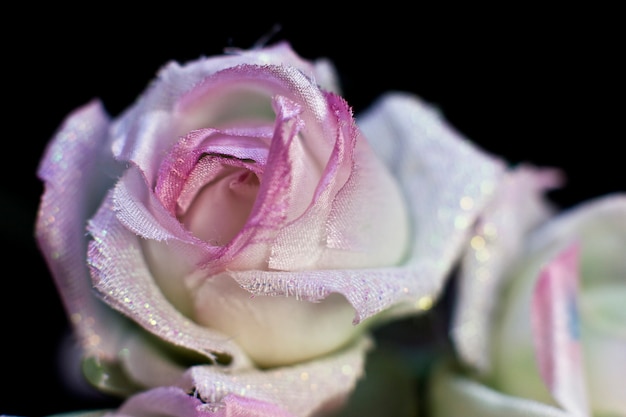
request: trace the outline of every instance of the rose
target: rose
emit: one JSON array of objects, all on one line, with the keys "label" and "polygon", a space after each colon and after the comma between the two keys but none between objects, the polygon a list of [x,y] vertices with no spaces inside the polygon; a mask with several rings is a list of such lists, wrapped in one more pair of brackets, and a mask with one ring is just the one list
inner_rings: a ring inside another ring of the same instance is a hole
[{"label": "rose", "polygon": [[486,203],[501,175],[503,163],[475,148],[443,123],[435,112],[410,94],[389,94],[362,116],[357,127],[349,106],[338,94],[333,69],[327,61],[308,62],[297,56],[286,42],[275,46],[166,66],[140,99],[119,117],[111,121],[97,100],[71,113],[52,140],[38,172],[46,184],[36,228],[39,245],[49,265],[84,352],[83,371],[93,385],[125,396],[145,388],[172,385],[193,390],[204,402],[217,403],[230,393],[278,404],[296,415],[307,415],[350,391],[362,371],[364,351],[369,347],[366,330],[374,323],[427,309],[437,296],[470,231],[469,226]]},{"label": "rose", "polygon": [[626,415],[626,402],[622,383],[626,366],[626,318],[623,307],[626,296],[626,262],[624,256],[626,245],[626,195],[610,195],[596,198],[564,211],[551,214],[540,193],[548,183],[555,184],[550,173],[530,176],[522,172],[483,215],[477,226],[472,248],[464,259],[452,334],[463,371],[449,364],[440,366],[434,381],[432,406],[436,417],[463,415],[468,416],[609,416]]}]

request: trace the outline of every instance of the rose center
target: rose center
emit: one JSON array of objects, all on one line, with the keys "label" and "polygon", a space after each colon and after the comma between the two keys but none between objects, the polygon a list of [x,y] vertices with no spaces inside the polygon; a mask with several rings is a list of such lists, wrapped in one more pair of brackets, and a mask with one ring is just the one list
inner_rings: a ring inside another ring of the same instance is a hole
[{"label": "rose center", "polygon": [[211,156],[202,158],[188,179],[177,201],[178,205],[178,218],[191,233],[195,236],[215,246],[223,246],[229,243],[245,225],[254,204],[259,189],[260,181],[258,175],[245,165],[251,162],[225,157],[215,157]]}]

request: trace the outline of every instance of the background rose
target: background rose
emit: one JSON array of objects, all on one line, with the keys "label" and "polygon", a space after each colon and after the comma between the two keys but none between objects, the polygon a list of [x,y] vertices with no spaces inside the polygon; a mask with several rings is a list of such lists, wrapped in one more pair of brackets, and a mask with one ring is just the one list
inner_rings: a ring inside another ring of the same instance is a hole
[{"label": "background rose", "polygon": [[621,382],[626,365],[626,322],[622,307],[626,296],[626,265],[623,254],[626,243],[626,196],[618,194],[591,199],[554,216],[542,196],[547,187],[558,183],[548,170],[544,175],[515,175],[507,192],[500,193],[478,223],[471,248],[464,260],[459,283],[459,296],[452,333],[461,364],[448,363],[440,366],[434,379],[432,404],[435,416],[502,416],[595,416],[626,415],[626,405]]},{"label": "background rose", "polygon": [[[140,388],[172,384],[191,386],[204,401],[216,402],[229,392],[245,392],[248,397],[278,403],[296,415],[305,415],[350,391],[361,372],[367,339],[350,342],[364,327],[354,325],[379,313],[386,320],[430,308],[467,237],[469,226],[489,198],[502,170],[502,163],[479,151],[444,124],[435,111],[406,93],[386,95],[358,123],[376,151],[371,150],[353,121],[350,107],[337,95],[332,70],[327,62],[309,63],[296,56],[285,42],[272,47],[195,61],[183,66],[169,64],[134,106],[111,124],[97,101],[74,112],[61,127],[46,153],[39,172],[46,185],[37,226],[38,238],[85,350],[84,372],[93,384],[125,395]],[[335,355],[302,365],[298,364],[333,351]],[[265,367],[292,366],[261,371],[254,364]],[[100,297],[90,297],[91,284]],[[92,239],[83,235],[86,222]]]}]

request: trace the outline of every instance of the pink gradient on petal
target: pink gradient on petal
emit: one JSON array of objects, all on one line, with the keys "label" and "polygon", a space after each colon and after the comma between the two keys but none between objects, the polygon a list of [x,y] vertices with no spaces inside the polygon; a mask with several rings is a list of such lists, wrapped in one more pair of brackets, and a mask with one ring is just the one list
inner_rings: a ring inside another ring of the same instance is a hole
[{"label": "pink gradient on petal", "polygon": [[[204,155],[222,155],[231,157],[233,165],[237,160],[250,160],[264,166],[266,162],[268,149],[268,143],[271,137],[267,127],[244,131],[223,131],[212,129],[200,129],[191,132],[181,139],[170,152],[161,165],[155,189],[155,193],[171,214],[175,216],[178,199],[183,194],[189,178]],[[240,162],[242,167],[253,164]]]},{"label": "pink gradient on petal", "polygon": [[[311,62],[298,56],[287,42],[280,42],[273,46],[258,49],[229,51],[229,54],[202,58],[182,65],[176,62],[170,62],[162,67],[152,85],[143,94],[140,100],[116,121],[112,134],[114,141],[113,151],[118,160],[131,162],[139,167],[153,185],[152,180],[156,177],[161,158],[181,136],[192,130],[209,127],[215,127],[223,116],[231,117],[233,108],[228,108],[229,101],[227,96],[233,93],[232,87],[238,88],[238,84],[246,84],[246,87],[255,83],[246,83],[238,74],[247,74],[248,78],[255,79],[253,71],[239,71],[238,68],[254,67],[258,69],[274,68],[279,78],[288,79],[292,76],[284,72],[293,72],[298,80],[292,87],[296,91],[302,92],[308,97],[314,96],[311,91],[317,87],[303,74],[309,74],[335,90],[336,82],[326,66],[320,66],[321,61]],[[203,100],[208,98],[208,103],[189,100],[190,96]],[[235,101],[235,111],[242,101]],[[307,88],[301,86],[305,82],[312,85]],[[265,94],[268,99],[268,108],[270,96],[266,89]],[[192,106],[191,110],[182,102]],[[197,114],[189,115],[195,109]],[[216,75],[223,72],[227,75]]]},{"label": "pink gradient on petal", "polygon": [[542,269],[534,290],[532,305],[532,325],[537,359],[541,375],[549,390],[562,407],[579,417],[589,415],[585,384],[582,354],[582,347],[580,342],[578,310],[577,306],[579,271],[578,267],[580,248],[578,244],[574,244],[562,252]]},{"label": "pink gradient on petal", "polygon": [[[181,97],[176,107],[176,111],[182,114],[193,114],[197,109],[206,119],[207,107],[212,115],[218,115],[227,111],[231,113],[236,109],[240,112],[251,104],[263,105],[262,97],[266,97],[268,106],[272,97],[281,96],[285,97],[292,101],[306,104],[313,120],[324,120],[327,115],[326,102],[321,91],[312,79],[296,68],[284,65],[265,65],[246,64],[227,68],[203,79],[197,86]],[[255,109],[254,113],[258,114],[260,109]],[[234,104],[228,101],[234,99]],[[244,113],[237,116],[245,116]]]},{"label": "pink gradient on petal", "polygon": [[[163,287],[159,286],[146,262],[141,243],[141,237],[131,231],[120,222],[112,200],[107,198],[90,224],[89,231],[93,238],[88,247],[88,262],[91,273],[93,286],[104,298],[109,306],[134,320],[140,326],[164,340],[195,351],[212,359],[215,352],[225,353],[232,356],[231,368],[244,367],[249,366],[249,359],[234,342],[220,333],[198,325],[187,318],[164,296]],[[198,259],[193,246],[185,245],[178,241],[173,241],[168,255],[159,260],[165,264],[179,262],[194,265]]]},{"label": "pink gradient on petal", "polygon": [[234,183],[241,183],[242,181],[237,179],[245,173],[255,173],[262,176],[262,167],[258,167],[252,162],[245,162],[227,155],[215,155],[209,154],[201,157],[189,176],[182,191],[177,200],[177,216],[184,215],[204,187],[218,182],[226,177],[233,177]]},{"label": "pink gradient on petal", "polygon": [[204,241],[216,246],[226,246],[243,227],[253,207],[259,188],[259,177],[246,166],[241,160],[216,156],[208,156],[203,157],[192,171],[178,200],[178,217],[188,230]]},{"label": "pink gradient on petal", "polygon": [[[401,192],[388,170],[378,159],[356,127],[351,108],[341,97],[329,93],[325,95],[328,105],[329,114],[324,123],[333,142],[326,164],[321,166],[319,176],[309,203],[291,211],[291,214],[303,213],[296,217],[289,217],[273,242],[269,268],[284,271],[318,269],[332,269],[363,268],[394,265],[403,259],[408,249],[409,222]],[[317,142],[315,137],[307,137],[306,128],[296,146],[313,147]],[[298,181],[297,169],[293,169],[294,181]],[[301,190],[297,184],[293,189]],[[300,240],[299,236],[308,236]]]},{"label": "pink gradient on petal", "polygon": [[[118,317],[92,296],[92,286],[89,279],[89,272],[85,262],[88,240],[85,229],[88,216],[92,215],[103,196],[117,174],[114,159],[106,157],[107,146],[106,135],[110,125],[110,120],[100,102],[95,100],[70,113],[48,146],[36,174],[44,181],[44,193],[41,199],[35,229],[37,243],[50,269],[80,344],[88,353],[110,358],[115,355],[115,342],[119,332],[110,330],[116,327],[111,325]],[[103,171],[113,174],[110,178],[100,175]]]},{"label": "pink gradient on petal", "polygon": [[[214,272],[219,268],[229,263],[229,268],[238,268],[237,263],[230,263],[234,257],[244,251],[251,249],[258,244],[265,245],[278,232],[290,214],[291,202],[296,191],[292,189],[292,161],[290,149],[302,126],[302,122],[299,116],[300,106],[281,97],[275,99],[282,104],[277,105],[277,115],[274,133],[271,141],[266,164],[262,171],[262,177],[250,215],[245,224],[229,244],[220,258],[208,258],[202,267]],[[264,268],[266,265],[256,265],[257,268]],[[301,190],[301,196],[308,190]]]}]

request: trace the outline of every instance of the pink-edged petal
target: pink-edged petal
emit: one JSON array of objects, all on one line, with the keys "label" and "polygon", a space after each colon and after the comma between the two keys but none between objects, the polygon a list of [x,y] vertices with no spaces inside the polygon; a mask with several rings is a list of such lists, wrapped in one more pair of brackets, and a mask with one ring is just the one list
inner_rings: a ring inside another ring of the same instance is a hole
[{"label": "pink-edged petal", "polygon": [[[231,367],[236,368],[249,366],[249,361],[243,352],[235,344],[219,333],[200,326],[181,314],[165,297],[155,282],[142,253],[140,238],[118,221],[110,196],[102,205],[90,225],[90,231],[94,240],[89,244],[88,259],[95,287],[99,291],[105,302],[115,309],[130,317],[146,330],[171,343],[197,352],[211,359],[217,353],[223,353],[232,357]],[[179,251],[178,256],[187,256],[183,251]]]},{"label": "pink-edged petal", "polygon": [[247,129],[243,131],[222,131],[214,129],[200,129],[190,132],[178,142],[170,151],[160,168],[156,186],[155,193],[168,211],[174,216],[176,215],[179,196],[188,185],[189,179],[203,155],[223,155],[233,158],[233,163],[242,159],[250,160],[262,167],[266,165],[268,148],[267,142],[271,139],[271,131],[266,127],[256,129]]},{"label": "pink-edged petal", "polygon": [[[333,150],[316,188],[312,202],[304,214],[282,228],[273,246],[269,265],[271,269],[286,270],[345,268],[364,268],[398,264],[406,254],[410,227],[405,203],[396,183],[369,147],[354,124],[351,109],[345,101],[337,96],[328,93],[327,98],[329,110],[328,126],[335,126]],[[306,235],[307,239],[299,238]]]},{"label": "pink-edged petal", "polygon": [[188,180],[187,185],[178,199],[179,219],[193,235],[214,246],[222,247],[228,245],[241,231],[246,223],[257,197],[260,181],[259,176],[249,169],[245,162],[235,159],[213,156],[206,156],[199,161]]},{"label": "pink-edged petal", "polygon": [[362,376],[366,351],[372,346],[371,341],[365,337],[358,340],[348,348],[330,355],[296,365],[265,370],[253,369],[229,373],[225,373],[211,366],[196,366],[188,370],[181,386],[187,390],[194,390],[203,401],[213,403],[218,402],[230,394],[234,394],[277,405],[296,416],[324,415],[331,412],[344,401],[346,396],[352,392],[358,379]]},{"label": "pink-edged petal", "polygon": [[[326,224],[326,250],[320,259],[320,268],[365,268],[399,264],[405,259],[410,248],[411,222],[408,207],[403,194],[396,180],[390,173],[389,167],[384,166],[363,136],[350,119],[351,113],[344,101],[339,97],[331,96],[331,105],[335,110],[345,143],[340,150],[337,163],[348,177],[345,182],[335,180],[335,187],[341,187],[332,198]],[[337,172],[337,176],[341,178],[341,173]]]},{"label": "pink-edged petal", "polygon": [[545,198],[545,192],[559,185],[562,180],[560,172],[552,169],[539,169],[528,166],[521,166],[508,173],[493,201],[489,204],[481,215],[473,230],[468,249],[462,260],[458,292],[458,300],[453,313],[452,335],[458,352],[463,361],[482,373],[488,372],[492,366],[491,361],[492,331],[496,318],[493,311],[502,300],[498,294],[511,276],[511,266],[524,250],[527,238],[531,229],[552,215],[552,209]]},{"label": "pink-edged petal", "polygon": [[[272,97],[281,96],[293,102],[301,104],[307,114],[308,133],[314,137],[335,139],[324,134],[324,125],[320,122],[326,119],[328,110],[324,94],[309,76],[297,68],[277,63],[259,66],[250,61],[249,63],[225,69],[204,79],[180,99],[175,110],[184,115],[191,127],[200,122],[206,125],[195,128],[224,124],[226,116],[230,121],[234,117],[240,120],[247,120],[252,116],[259,118],[266,116],[273,120],[271,101]],[[187,131],[195,130],[188,127]],[[324,152],[323,147],[318,150]]]},{"label": "pink-edged petal", "polygon": [[126,400],[119,409],[105,415],[108,417],[240,417],[296,417],[277,405],[232,394],[226,396],[218,402],[212,403],[206,403],[202,401],[192,393],[188,393],[178,387],[171,386],[156,388],[133,396]]},{"label": "pink-edged petal", "polygon": [[113,193],[113,199],[118,219],[133,233],[145,239],[159,241],[178,240],[192,244],[202,244],[200,240],[193,237],[189,231],[185,230],[181,223],[167,210],[151,191],[138,169],[131,167],[124,174],[115,187]]},{"label": "pink-edged petal", "polygon": [[239,246],[245,246],[251,233],[253,240],[265,242],[264,231],[268,231],[272,237],[277,229],[284,225],[293,209],[295,190],[294,167],[297,163],[292,152],[294,142],[303,127],[303,122],[301,118],[302,106],[279,95],[274,101],[274,106],[276,113],[276,121],[274,133],[270,146],[267,163],[255,205],[243,231],[242,242],[234,242]]},{"label": "pink-edged petal", "polygon": [[38,244],[52,273],[71,322],[76,330],[79,341],[87,352],[100,356],[110,357],[115,354],[116,322],[119,317],[93,296],[88,270],[85,260],[87,245],[86,223],[88,218],[96,209],[106,191],[112,184],[118,169],[111,159],[106,159],[106,137],[110,121],[99,102],[94,101],[70,114],[47,148],[38,171],[39,177],[44,181],[45,191],[42,197],[36,224],[36,236]]},{"label": "pink-edged petal", "polygon": [[439,364],[430,380],[429,415],[433,417],[570,417],[577,416],[554,406],[531,400],[506,394],[481,383],[477,380],[459,373],[456,369],[445,364]]},{"label": "pink-edged petal", "polygon": [[272,296],[287,296],[311,302],[319,301],[334,293],[342,294],[356,310],[353,323],[357,324],[378,313],[397,304],[404,303],[401,313],[413,312],[428,309],[441,289],[442,283],[430,278],[441,272],[427,263],[410,268],[383,268],[319,270],[284,272],[264,271],[245,271],[229,273],[242,287],[253,294]]},{"label": "pink-edged petal", "polygon": [[[114,151],[117,158],[123,161],[133,161],[145,174],[150,181],[156,178],[162,156],[182,136],[188,132],[199,128],[212,127],[221,122],[222,117],[231,115],[222,97],[214,91],[209,95],[213,97],[211,104],[204,103],[195,115],[191,115],[179,108],[181,102],[193,103],[198,94],[203,95],[207,84],[205,80],[220,71],[227,70],[233,72],[239,66],[276,66],[300,75],[295,78],[314,87],[316,78],[332,91],[337,91],[337,78],[331,65],[326,59],[312,62],[300,58],[285,41],[261,49],[240,50],[230,50],[228,55],[201,58],[183,65],[171,61],[159,71],[157,79],[153,81],[134,106],[125,112],[116,122],[113,129]],[[310,95],[310,91],[297,86],[296,90]],[[196,93],[187,94],[197,89],[200,85],[204,86]],[[243,76],[241,85],[247,84]],[[236,87],[236,83],[230,85]]]},{"label": "pink-edged petal", "polygon": [[[318,142],[322,138],[306,137],[300,141],[294,141],[294,136],[306,125],[302,119],[302,107],[290,101],[283,98],[276,101],[277,121],[276,132],[273,142],[273,150],[268,166],[273,167],[265,178],[269,186],[262,190],[264,204],[261,210],[254,213],[253,222],[263,221],[263,225],[276,233],[267,267],[279,270],[307,269],[314,265],[319,268],[318,260],[325,243],[325,225],[330,205],[331,193],[338,191],[332,187],[336,183],[342,184],[347,179],[345,175],[339,175],[338,170],[346,171],[341,159],[346,140],[355,140],[351,137],[346,139],[334,125],[335,121],[332,117],[328,119],[328,132],[335,141],[328,161],[309,161],[305,164],[301,163],[301,157],[308,154],[308,149],[318,147],[332,149],[325,143],[309,143],[313,138]],[[274,225],[265,220],[279,213],[283,215]],[[311,171],[312,167],[318,168],[321,162],[326,162],[326,167],[318,172]],[[306,178],[311,179],[305,183]],[[311,193],[307,195],[302,192]]]},{"label": "pink-edged petal", "polygon": [[590,416],[586,392],[580,335],[580,328],[578,304],[579,256],[579,246],[575,245],[560,253],[555,259],[542,269],[535,285],[532,302],[532,319],[533,337],[539,370],[543,380],[558,403],[575,416]]}]

